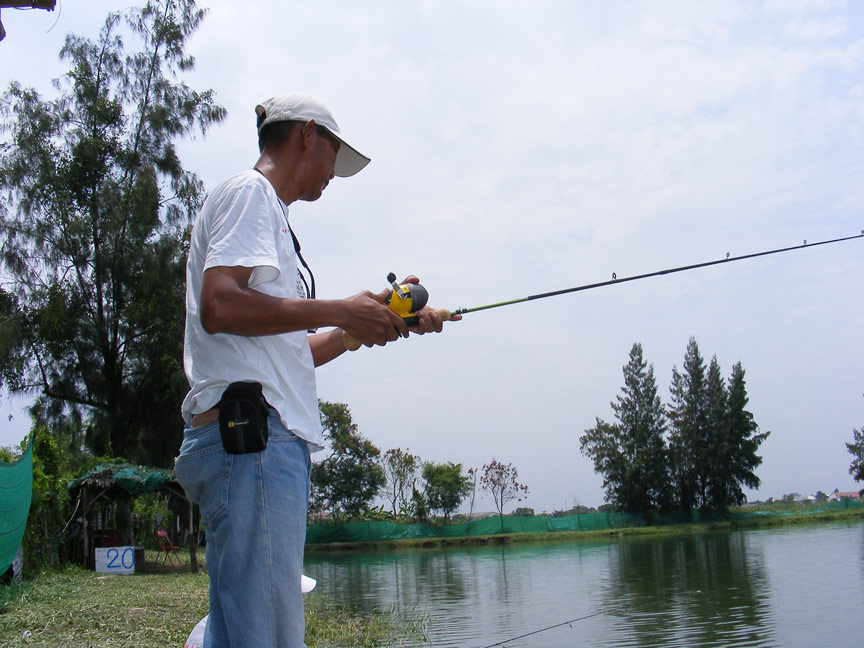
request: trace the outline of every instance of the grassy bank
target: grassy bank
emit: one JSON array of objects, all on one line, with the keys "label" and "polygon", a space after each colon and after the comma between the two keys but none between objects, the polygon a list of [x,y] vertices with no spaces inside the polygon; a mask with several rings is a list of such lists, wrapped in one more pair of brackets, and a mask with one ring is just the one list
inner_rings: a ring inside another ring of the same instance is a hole
[{"label": "grassy bank", "polygon": [[556,542],[575,540],[595,540],[625,537],[644,537],[701,533],[710,531],[761,528],[790,525],[820,524],[825,522],[864,519],[864,510],[857,508],[817,511],[798,505],[776,505],[755,510],[747,510],[745,515],[733,515],[725,519],[696,524],[671,524],[612,528],[584,531],[566,531],[539,533],[516,533],[447,538],[417,538],[401,540],[386,540],[370,542],[353,542],[307,545],[306,552],[373,551],[386,551],[408,549],[437,549],[451,547],[465,547],[523,543]]},{"label": "grassy bank", "polygon": [[[0,588],[0,648],[182,648],[191,629],[207,612],[208,576],[203,572],[193,574],[186,570],[168,570],[131,576],[107,576],[70,566],[62,571],[46,572],[35,579]],[[405,637],[422,637],[422,620],[409,620],[387,612],[365,617],[357,616],[335,606],[319,593],[306,596],[307,644],[310,648],[333,646],[399,646]]]}]

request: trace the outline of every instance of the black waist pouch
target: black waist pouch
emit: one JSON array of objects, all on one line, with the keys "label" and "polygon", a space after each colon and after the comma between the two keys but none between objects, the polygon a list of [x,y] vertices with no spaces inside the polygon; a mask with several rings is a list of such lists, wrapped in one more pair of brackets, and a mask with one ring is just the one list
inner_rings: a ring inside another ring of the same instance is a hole
[{"label": "black waist pouch", "polygon": [[229,385],[223,394],[219,406],[219,427],[225,451],[230,454],[241,454],[262,452],[266,447],[268,440],[268,405],[263,396],[261,383],[252,382],[236,382]]}]

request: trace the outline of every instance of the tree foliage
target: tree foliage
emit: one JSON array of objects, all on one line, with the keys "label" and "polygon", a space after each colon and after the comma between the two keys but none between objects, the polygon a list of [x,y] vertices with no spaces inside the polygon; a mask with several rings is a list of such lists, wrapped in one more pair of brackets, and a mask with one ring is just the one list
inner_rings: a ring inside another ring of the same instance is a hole
[{"label": "tree foliage", "polygon": [[707,456],[706,438],[707,428],[707,408],[705,396],[706,375],[704,362],[695,339],[691,338],[688,343],[682,372],[673,366],[671,393],[671,404],[667,410],[671,424],[670,447],[672,481],[675,491],[677,508],[688,511],[701,503],[700,495],[704,488],[704,473]]},{"label": "tree foliage", "polygon": [[178,409],[187,387],[182,369],[185,230],[204,193],[200,180],[182,167],[174,141],[201,133],[224,118],[225,110],[215,103],[212,92],[196,92],[177,79],[178,74],[193,69],[194,59],[185,52],[186,43],[206,14],[191,0],[150,0],[143,7],[109,15],[96,41],[70,34],[59,56],[70,64],[69,72],[56,82],[57,98],[45,99],[34,90],[13,82],[0,103],[4,138],[0,143],[0,225],[3,266],[13,283],[0,293],[0,385],[11,392],[39,393],[44,404],[43,417],[49,421],[68,413],[82,421],[91,451],[166,466],[176,452],[183,431]]},{"label": "tree foliage", "polygon": [[[596,426],[588,430],[579,438],[582,452],[593,460],[596,471],[603,476],[607,501],[621,511],[645,513],[675,509],[687,511],[697,507],[704,511],[723,511],[746,500],[741,486],[758,489],[760,481],[754,472],[763,459],[756,452],[769,433],[760,433],[751,413],[746,408],[748,401],[744,371],[740,363],[736,364],[726,385],[715,356],[706,368],[695,339],[690,338],[681,371],[673,367],[670,404],[665,410],[658,395],[653,370],[643,359],[641,345],[635,343],[624,371],[625,383],[620,396],[611,405],[618,422],[609,424],[598,417]],[[668,442],[664,439],[668,425]]]},{"label": "tree foliage", "polygon": [[501,521],[503,531],[503,512],[506,505],[511,501],[521,501],[529,491],[528,487],[518,482],[518,470],[511,464],[504,464],[493,458],[489,464],[485,464],[482,469],[483,473],[480,479],[481,489],[488,491],[492,496]]},{"label": "tree foliage", "polygon": [[848,450],[853,456],[853,460],[850,465],[849,472],[856,481],[864,481],[864,426],[859,430],[853,428],[853,442],[845,444]]},{"label": "tree foliage", "polygon": [[770,432],[759,433],[753,414],[746,409],[749,399],[746,389],[745,371],[740,362],[734,365],[728,383],[728,395],[725,425],[719,427],[716,465],[721,468],[720,477],[712,490],[709,506],[712,510],[725,511],[727,506],[739,505],[747,501],[741,485],[754,489],[759,488],[761,481],[754,472],[762,462],[762,457],[757,454],[759,447],[769,436]]},{"label": "tree foliage", "polygon": [[745,372],[740,362],[734,366],[728,384],[724,385],[717,359],[713,357],[706,373],[697,342],[691,337],[686,351],[682,373],[673,368],[672,404],[669,408],[672,431],[671,441],[674,482],[678,508],[687,510],[696,507],[704,511],[724,511],[747,500],[741,487],[758,488],[761,482],[754,472],[762,462],[757,450],[770,433],[759,433],[752,414],[746,409],[749,399],[746,389]]},{"label": "tree foliage", "polygon": [[417,469],[419,465],[419,459],[407,450],[397,448],[387,450],[384,454],[381,464],[386,478],[386,483],[382,492],[391,504],[393,516],[395,516],[412,508],[411,500],[412,492],[415,482]]},{"label": "tree foliage", "polygon": [[471,489],[469,479],[462,471],[462,464],[453,462],[439,463],[428,461],[423,463],[422,474],[425,485],[424,493],[428,509],[432,511],[440,511],[446,520],[449,520],[453,512],[457,510]]},{"label": "tree foliage", "polygon": [[360,434],[347,405],[322,401],[319,405],[326,440],[330,447],[329,457],[312,465],[311,478],[312,489],[309,508],[311,512],[330,512],[339,516],[353,517],[369,509],[370,504],[386,482],[384,470],[379,463],[380,450]]},{"label": "tree foliage", "polygon": [[592,459],[596,471],[602,475],[607,502],[613,503],[620,511],[645,513],[667,509],[669,504],[667,454],[664,437],[665,427],[665,414],[657,390],[653,369],[644,361],[641,344],[635,343],[631,349],[628,363],[623,367],[624,381],[622,392],[611,405],[618,422],[610,424],[598,418],[595,427],[587,430],[580,439],[581,452]]},{"label": "tree foliage", "polygon": [[727,489],[732,463],[730,453],[732,449],[726,444],[729,428],[727,419],[728,407],[728,398],[717,357],[713,356],[707,371],[705,385],[705,432],[700,459],[699,492],[703,502],[713,502],[713,510],[726,510],[728,506],[728,494]]},{"label": "tree foliage", "polygon": [[466,479],[469,490],[467,496],[469,503],[469,515],[473,515],[477,490],[477,486],[479,475],[479,470],[474,467],[467,469]]}]

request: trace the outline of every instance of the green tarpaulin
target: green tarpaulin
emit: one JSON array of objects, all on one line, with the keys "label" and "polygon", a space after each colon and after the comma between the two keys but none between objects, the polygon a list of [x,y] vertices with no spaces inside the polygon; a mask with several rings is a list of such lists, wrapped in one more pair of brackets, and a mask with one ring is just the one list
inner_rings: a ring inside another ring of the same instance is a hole
[{"label": "green tarpaulin", "polygon": [[113,484],[131,495],[138,495],[155,492],[174,479],[170,471],[129,464],[109,464],[97,466],[82,476],[68,483],[69,490],[74,490],[86,481],[104,482],[106,488]]},{"label": "green tarpaulin", "polygon": [[5,573],[11,564],[23,539],[30,507],[32,491],[33,459],[32,437],[26,451],[20,458],[11,463],[0,463],[0,574]]}]

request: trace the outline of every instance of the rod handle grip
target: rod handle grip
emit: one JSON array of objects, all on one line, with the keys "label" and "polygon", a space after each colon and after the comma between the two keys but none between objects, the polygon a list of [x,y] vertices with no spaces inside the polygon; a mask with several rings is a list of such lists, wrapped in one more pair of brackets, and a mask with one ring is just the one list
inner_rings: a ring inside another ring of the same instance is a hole
[{"label": "rod handle grip", "polygon": [[[347,331],[342,330],[341,337],[342,335],[342,343],[347,351],[354,351],[358,349],[362,346],[361,342],[352,336]],[[446,309],[433,309],[438,314],[442,321],[450,321],[452,318],[452,314],[450,310]]]}]

